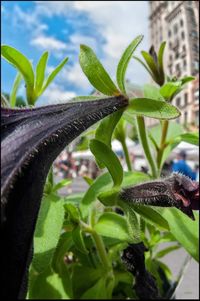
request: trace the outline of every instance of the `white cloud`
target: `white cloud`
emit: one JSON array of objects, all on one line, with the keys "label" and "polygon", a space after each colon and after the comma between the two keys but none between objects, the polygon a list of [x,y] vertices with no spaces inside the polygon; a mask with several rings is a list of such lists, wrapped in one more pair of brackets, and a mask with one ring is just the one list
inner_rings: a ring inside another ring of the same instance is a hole
[{"label": "white cloud", "polygon": [[44,93],[41,97],[41,99],[39,99],[38,104],[44,104],[42,103],[49,104],[53,104],[70,101],[72,98],[76,96],[76,93],[72,91],[65,91],[65,89],[60,85],[55,83],[51,83],[51,84]]},{"label": "white cloud", "polygon": [[70,82],[77,87],[81,88],[86,92],[90,91],[93,89],[87,78],[83,72],[78,62],[75,63],[75,64],[69,67],[62,70],[60,74],[59,80],[62,82],[66,81],[69,82]]},{"label": "white cloud", "polygon": [[50,36],[41,35],[36,37],[31,40],[30,44],[35,46],[41,49],[48,49],[49,51],[53,50],[54,51],[61,51],[66,49],[67,48],[66,43],[63,42],[55,38]]},{"label": "white cloud", "polygon": [[[137,36],[141,34],[145,35],[144,40],[143,40],[139,49],[148,49],[149,46],[148,41],[148,1],[62,1],[55,2],[51,1],[43,2],[45,1],[36,1],[38,9],[40,9],[43,14],[50,16],[57,15],[64,16],[71,16],[73,10],[74,10],[74,14],[83,13],[87,14],[94,24],[96,24],[96,29],[94,28],[104,39],[104,45],[100,44],[99,47],[103,50],[104,54],[103,62],[108,65],[108,69],[113,75],[115,72],[116,64],[127,45]],[[70,38],[70,42],[67,49],[77,52],[76,50],[81,43],[86,44],[93,48],[96,53],[98,45],[98,39],[96,42],[94,38],[76,32]],[[134,63],[134,69],[128,71],[129,78],[134,82],[147,82],[148,76],[138,63]],[[71,75],[78,74],[77,67],[75,67]]]}]

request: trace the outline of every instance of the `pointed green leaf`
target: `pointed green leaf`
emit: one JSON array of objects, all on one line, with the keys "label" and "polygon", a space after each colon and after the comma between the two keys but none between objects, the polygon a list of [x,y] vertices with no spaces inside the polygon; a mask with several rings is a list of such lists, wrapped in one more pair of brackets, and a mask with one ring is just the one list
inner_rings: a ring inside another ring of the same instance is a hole
[{"label": "pointed green leaf", "polygon": [[10,96],[10,105],[13,109],[15,106],[16,102],[16,98],[17,92],[19,88],[22,78],[22,74],[19,72],[18,72],[15,78],[14,82]]},{"label": "pointed green leaf", "polygon": [[141,41],[142,41],[143,37],[144,36],[140,35],[134,39],[126,49],[123,54],[118,64],[117,69],[117,82],[119,87],[122,92],[122,93],[126,94],[125,85],[125,76],[128,64],[131,58],[133,53]]},{"label": "pointed green leaf", "polygon": [[54,192],[72,183],[72,181],[68,179],[64,179],[60,181],[60,182],[53,186],[52,191]]},{"label": "pointed green leaf", "polygon": [[[180,135],[181,142],[182,141],[184,141],[191,144],[199,146],[199,133],[197,132],[195,133],[185,133]],[[176,141],[176,138],[175,139]]]},{"label": "pointed green leaf", "polygon": [[171,101],[174,96],[178,94],[181,90],[182,83],[180,82],[182,81],[178,81],[174,82],[168,82],[160,88],[160,93],[164,98],[165,100],[170,101]]},{"label": "pointed green leaf", "polygon": [[79,62],[83,71],[92,85],[98,90],[102,93],[106,95],[120,95],[120,93],[108,74],[100,62],[91,48],[85,45],[81,45],[80,48]]},{"label": "pointed green leaf", "polygon": [[159,90],[159,88],[154,86],[150,84],[145,84],[143,90],[145,99],[146,98],[155,99],[157,100],[164,101],[164,99]]},{"label": "pointed green leaf", "polygon": [[106,145],[103,143],[95,139],[92,139],[90,142],[90,149],[92,153],[93,153],[97,160],[103,163],[109,171],[113,180],[114,186],[120,186],[121,182],[122,184],[123,176],[123,169],[119,160],[115,153]]},{"label": "pointed green leaf", "polygon": [[114,238],[116,238],[122,241],[132,242],[132,238],[129,233],[129,230],[127,222],[125,218],[115,213],[105,213],[100,216],[100,217],[97,223],[94,227],[97,233],[103,236]]},{"label": "pointed green leaf", "polygon": [[129,103],[128,111],[138,116],[144,116],[153,118],[158,119],[173,119],[179,117],[181,113],[180,112],[176,107],[170,104],[165,102],[147,98],[134,98],[136,99],[131,99]]},{"label": "pointed green leaf", "polygon": [[154,80],[155,80],[154,74],[152,72],[148,67],[148,66],[144,64],[144,63],[141,59],[136,56],[133,56],[134,60],[135,59],[144,67]]},{"label": "pointed green leaf", "polygon": [[195,77],[191,76],[186,76],[182,78],[179,80],[183,83],[181,84],[184,85],[189,82],[195,80]]},{"label": "pointed green leaf", "polygon": [[53,80],[56,76],[61,70],[67,62],[68,61],[68,57],[66,57],[51,73],[46,80],[45,84],[43,86],[40,94],[42,94]]},{"label": "pointed green leaf", "polygon": [[163,57],[166,44],[166,41],[165,41],[161,43],[158,53],[158,60],[159,70],[161,75],[164,74],[163,65]]},{"label": "pointed green leaf", "polygon": [[106,282],[106,280],[105,275],[104,277],[103,277],[97,281],[95,285],[91,287],[82,295],[80,299],[88,300],[92,299],[92,300],[96,299],[98,300],[105,299],[107,300]]},{"label": "pointed green leaf", "polygon": [[21,52],[14,48],[7,45],[2,45],[1,48],[1,54],[4,59],[5,59],[21,72],[27,85],[28,85],[33,88],[34,84],[34,74],[32,66],[30,62]]},{"label": "pointed green leaf", "polygon": [[86,248],[83,236],[82,231],[79,225],[78,224],[75,228],[74,230],[73,228],[72,234],[72,238],[74,242],[74,243],[78,250],[84,254],[88,254],[88,250]]},{"label": "pointed green leaf", "polygon": [[164,257],[166,255],[171,252],[180,248],[182,246],[178,245],[174,245],[169,247],[168,247],[162,250],[157,253],[156,253],[155,257],[158,258]]},{"label": "pointed green leaf", "polygon": [[168,222],[170,229],[170,231],[173,235],[179,242],[196,261],[199,261],[199,216],[198,212],[193,212],[195,216],[195,221],[192,220],[179,210],[175,208],[157,208],[157,209]]},{"label": "pointed green leaf", "polygon": [[26,86],[27,100],[29,104],[34,104],[35,97],[34,92],[34,74],[32,66],[29,60],[19,51],[12,47],[6,45],[2,45],[4,46],[1,46],[1,54],[4,59],[5,59],[15,67],[23,76]]},{"label": "pointed green leaf", "polygon": [[157,79],[158,78],[159,78],[158,68],[152,57],[149,53],[145,51],[141,51],[141,53],[147,64],[151,71]]},{"label": "pointed green leaf", "polygon": [[38,97],[39,95],[41,90],[44,82],[45,75],[45,71],[48,58],[48,51],[44,52],[40,58],[36,67],[36,71],[35,88],[35,92]]},{"label": "pointed green leaf", "polygon": [[[119,111],[112,114],[113,115],[108,116],[101,121],[95,133],[95,139],[96,139],[104,143],[105,144],[110,148],[111,148],[111,142],[114,130],[121,117],[123,113],[123,109]],[[97,163],[100,168],[104,168],[105,166],[101,161],[97,161]]]},{"label": "pointed green leaf", "polygon": [[51,262],[58,242],[60,237],[62,227],[64,219],[64,213],[63,200],[59,196],[51,195],[46,196],[48,197],[43,198],[37,222],[36,227],[34,238],[34,255],[32,264],[34,268],[37,272],[42,273],[46,269],[47,269]]},{"label": "pointed green leaf", "polygon": [[64,207],[69,216],[69,219],[74,222],[76,222],[76,223],[80,221],[80,214],[78,209],[74,204],[68,203],[64,205]]}]

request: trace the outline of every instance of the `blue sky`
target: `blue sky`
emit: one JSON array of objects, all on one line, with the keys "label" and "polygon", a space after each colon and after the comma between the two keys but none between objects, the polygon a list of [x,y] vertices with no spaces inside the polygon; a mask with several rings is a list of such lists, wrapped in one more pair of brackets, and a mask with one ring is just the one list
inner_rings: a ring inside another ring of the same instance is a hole
[{"label": "blue sky", "polygon": [[[148,1],[1,1],[2,29],[2,44],[6,44],[15,47],[32,60],[33,66],[35,66],[39,58],[44,51],[48,50],[50,53],[47,72],[49,72],[67,56],[69,60],[67,64],[46,91],[40,99],[38,103],[51,103],[66,100],[76,95],[87,95],[92,91],[92,87],[78,65],[79,44],[85,44],[92,47],[106,69],[111,75],[114,81],[117,63],[123,51],[130,42],[139,34],[144,34],[144,39],[136,53],[139,53],[143,49],[147,50],[149,48],[148,37]],[[134,59],[131,63],[127,73],[127,78],[132,82],[141,85],[148,81],[148,76],[144,70]],[[10,92],[16,74],[16,70],[2,59],[2,92]],[[19,94],[24,95],[24,85],[22,84],[19,90]]]}]

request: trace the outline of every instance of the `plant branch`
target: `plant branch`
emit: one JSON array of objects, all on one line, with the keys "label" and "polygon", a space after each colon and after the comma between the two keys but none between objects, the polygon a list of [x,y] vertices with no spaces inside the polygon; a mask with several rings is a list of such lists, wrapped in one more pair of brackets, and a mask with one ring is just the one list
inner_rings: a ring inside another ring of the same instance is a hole
[{"label": "plant branch", "polygon": [[123,149],[125,157],[126,162],[128,169],[128,171],[132,171],[132,168],[129,154],[125,139],[121,141],[121,142]]},{"label": "plant branch", "polygon": [[138,128],[139,138],[145,154],[145,156],[147,160],[151,170],[151,175],[155,178],[157,177],[157,173],[156,166],[151,153],[147,138],[147,135],[145,126],[144,117],[140,116],[137,116],[137,124]]},{"label": "plant branch", "polygon": [[164,151],[166,147],[166,140],[167,134],[169,123],[169,121],[168,120],[164,120],[164,121],[162,125],[162,132],[160,145],[157,155],[157,162],[158,172],[158,176],[160,175],[162,163],[162,159]]}]

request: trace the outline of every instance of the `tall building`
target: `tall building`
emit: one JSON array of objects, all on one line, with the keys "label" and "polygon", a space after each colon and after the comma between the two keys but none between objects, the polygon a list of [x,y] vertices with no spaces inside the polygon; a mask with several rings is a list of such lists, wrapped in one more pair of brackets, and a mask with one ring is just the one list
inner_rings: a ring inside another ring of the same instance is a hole
[{"label": "tall building", "polygon": [[165,69],[168,75],[175,76],[179,78],[188,75],[194,75],[197,79],[187,85],[181,93],[172,101],[182,112],[180,118],[176,121],[182,124],[187,124],[199,126],[199,80],[198,82],[199,74],[199,1],[149,1],[150,13],[149,19],[150,23],[150,40],[152,45],[158,50],[162,41],[166,40],[167,42],[164,59],[164,63]]}]

